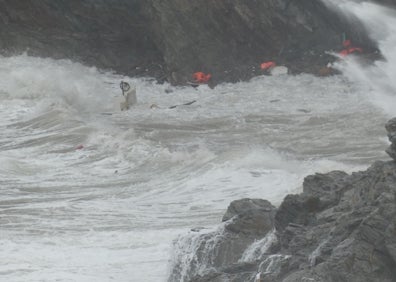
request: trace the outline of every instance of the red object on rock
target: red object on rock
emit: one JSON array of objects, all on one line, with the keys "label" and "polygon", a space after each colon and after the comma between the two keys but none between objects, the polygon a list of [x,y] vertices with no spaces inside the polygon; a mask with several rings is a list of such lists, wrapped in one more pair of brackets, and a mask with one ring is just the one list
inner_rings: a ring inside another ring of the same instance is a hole
[{"label": "red object on rock", "polygon": [[363,51],[363,49],[359,47],[352,47],[348,49],[349,54],[356,53],[354,52],[362,53]]},{"label": "red object on rock", "polygon": [[84,148],[84,146],[83,145],[79,145],[74,149],[79,150]]},{"label": "red object on rock", "polygon": [[351,41],[349,40],[344,40],[342,44],[345,49],[341,50],[339,54],[344,57],[350,54],[357,53],[362,53],[363,51],[363,49],[359,47],[353,47]]},{"label": "red object on rock", "polygon": [[196,82],[200,83],[204,83],[208,82],[211,78],[211,74],[206,74],[202,72],[195,72],[193,75],[193,77],[195,81]]},{"label": "red object on rock", "polygon": [[267,61],[269,62],[263,62],[260,66],[262,70],[267,70],[271,68],[276,66],[276,63],[272,61]]},{"label": "red object on rock", "polygon": [[362,53],[363,51],[363,49],[359,47],[351,47],[347,49],[343,49],[339,54],[344,57],[345,56],[355,53]]}]

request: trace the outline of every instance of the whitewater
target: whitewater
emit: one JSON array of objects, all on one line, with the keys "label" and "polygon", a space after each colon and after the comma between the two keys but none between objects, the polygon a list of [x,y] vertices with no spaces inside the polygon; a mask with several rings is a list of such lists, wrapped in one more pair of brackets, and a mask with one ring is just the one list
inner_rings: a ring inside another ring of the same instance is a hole
[{"label": "whitewater", "polygon": [[[219,85],[212,89],[204,85],[194,88],[158,84],[150,78],[126,77],[69,61],[30,57],[24,54],[12,57],[0,57],[0,220],[0,281],[166,281],[174,252],[174,240],[196,228],[218,226],[227,207],[231,201],[243,198],[264,198],[278,206],[286,194],[300,192],[304,177],[315,172],[324,173],[333,170],[357,171],[367,168],[373,161],[388,159],[384,151],[388,144],[384,124],[393,115],[395,86],[392,77],[394,53],[389,47],[395,34],[390,30],[378,39],[380,48],[387,60],[362,69],[353,57],[336,64],[343,74],[329,77],[317,77],[307,74],[257,77],[248,82]],[[122,112],[118,108],[121,95],[119,84],[122,80],[136,86],[138,104],[128,111]],[[367,3],[353,4],[349,9],[362,15],[362,10],[381,17],[384,10],[376,10]],[[392,26],[393,15],[386,11],[390,18],[385,24]],[[196,100],[186,107],[181,104]],[[382,76],[371,75],[380,72]]]}]

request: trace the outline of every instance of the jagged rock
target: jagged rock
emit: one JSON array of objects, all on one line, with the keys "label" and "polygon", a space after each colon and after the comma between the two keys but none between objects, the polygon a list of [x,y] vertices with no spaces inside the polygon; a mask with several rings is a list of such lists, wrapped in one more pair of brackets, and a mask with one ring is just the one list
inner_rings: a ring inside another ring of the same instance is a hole
[{"label": "jagged rock", "polygon": [[227,210],[222,219],[223,222],[229,220],[235,216],[241,215],[241,214],[256,210],[261,210],[265,212],[274,210],[274,207],[269,201],[261,199],[250,199],[247,198],[235,201],[234,201],[228,206]]},{"label": "jagged rock", "polygon": [[[291,260],[297,262],[299,269],[290,269],[288,274],[283,281],[300,281],[304,277],[320,281],[393,281],[395,263],[393,257],[387,249],[386,238],[393,241],[389,246],[394,246],[394,235],[393,223],[395,218],[396,172],[396,167],[394,163],[377,162],[366,171],[346,176],[338,171],[331,174],[339,174],[342,180],[338,185],[343,185],[336,189],[339,193],[339,201],[330,201],[328,208],[315,214],[316,220],[292,233],[292,235],[288,234],[290,224],[284,233],[279,234],[281,242],[288,241],[294,243],[290,248],[290,244],[282,244],[283,251],[293,254]],[[323,177],[319,177],[318,186],[337,188],[332,180],[323,182]],[[305,182],[311,187],[313,183]]]},{"label": "jagged rock", "polygon": [[[233,241],[226,235],[211,250],[207,260],[214,261],[220,258],[228,263],[223,264],[219,261],[205,266],[206,272],[197,273],[185,281],[200,281],[211,282],[230,281],[239,282],[252,281],[257,273],[261,273],[262,280],[272,282],[318,281],[329,282],[388,282],[395,281],[396,273],[396,162],[375,162],[367,171],[356,172],[349,175],[340,171],[308,176],[304,180],[302,193],[297,195],[288,195],[277,210],[273,222],[276,232],[272,233],[275,238],[270,248],[266,240],[253,241],[247,250],[255,249],[254,256],[244,256],[240,260],[232,259],[224,258],[222,247],[227,246]],[[245,199],[231,204],[224,218],[231,222],[236,219],[241,219],[243,214],[251,209],[269,214],[274,211],[256,208],[262,206],[271,206],[268,202]],[[240,230],[233,232],[224,228],[225,234],[242,236],[244,240],[252,234],[260,234],[260,232],[251,233]],[[387,123],[386,128],[393,143],[396,126],[396,118]],[[196,258],[202,256],[201,252],[195,254]],[[240,255],[243,249],[238,249]],[[207,237],[212,241],[213,236]],[[243,223],[239,228],[244,228]]]},{"label": "jagged rock", "polygon": [[317,209],[319,205],[319,198],[313,197],[307,197],[299,195],[287,195],[286,197],[278,209],[275,216],[275,227],[278,231],[282,231],[290,224],[300,225],[303,226],[308,224],[315,219],[313,215],[313,211]]},{"label": "jagged rock", "polygon": [[267,232],[271,230],[273,225],[273,220],[275,208],[269,201],[260,199],[243,199],[241,200],[233,201],[228,208],[226,214],[224,215],[222,220],[225,221],[232,219],[225,227],[228,231],[236,233],[255,234],[260,236],[264,236]]},{"label": "jagged rock", "polygon": [[304,195],[313,199],[317,199],[317,206],[310,208],[313,212],[315,207],[320,210],[325,208],[330,205],[334,205],[337,201],[338,202],[341,195],[342,189],[344,186],[343,179],[348,175],[344,172],[340,171],[335,171],[325,174],[317,174],[305,177],[303,184],[303,191]]},{"label": "jagged rock", "polygon": [[[275,208],[267,200],[253,199],[242,199],[231,203],[224,217],[224,226],[215,231],[209,233],[199,234],[194,233],[178,240],[175,244],[177,245],[184,241],[189,245],[195,246],[195,252],[193,260],[185,261],[184,252],[181,252],[175,260],[172,273],[168,281],[179,281],[183,279],[187,281],[205,281],[211,277],[217,277],[223,275],[212,271],[205,273],[212,269],[221,269],[225,267],[229,273],[233,269],[241,269],[237,262],[242,256],[245,250],[256,240],[260,239],[273,229],[273,220]],[[230,268],[228,267],[236,263],[236,265]],[[228,273],[227,277],[232,274]]]}]

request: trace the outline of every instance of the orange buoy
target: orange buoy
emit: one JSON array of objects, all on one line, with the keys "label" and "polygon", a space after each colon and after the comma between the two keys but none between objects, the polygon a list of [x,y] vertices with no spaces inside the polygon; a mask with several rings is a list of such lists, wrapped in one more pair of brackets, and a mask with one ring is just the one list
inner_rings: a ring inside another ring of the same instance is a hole
[{"label": "orange buoy", "polygon": [[260,66],[261,69],[263,70],[267,70],[271,68],[276,66],[276,63],[272,61],[267,61],[269,62],[263,62]]}]

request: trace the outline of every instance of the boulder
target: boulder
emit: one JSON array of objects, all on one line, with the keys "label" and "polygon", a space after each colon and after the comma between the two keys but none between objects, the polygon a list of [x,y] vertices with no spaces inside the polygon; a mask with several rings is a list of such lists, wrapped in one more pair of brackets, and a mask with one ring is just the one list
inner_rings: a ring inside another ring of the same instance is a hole
[{"label": "boulder", "polygon": [[224,216],[223,217],[222,221],[229,221],[225,226],[226,230],[230,231],[234,233],[251,234],[258,236],[264,236],[267,232],[271,230],[273,225],[273,220],[275,208],[269,201],[260,199],[240,199],[242,200],[233,201],[229,206]]}]

